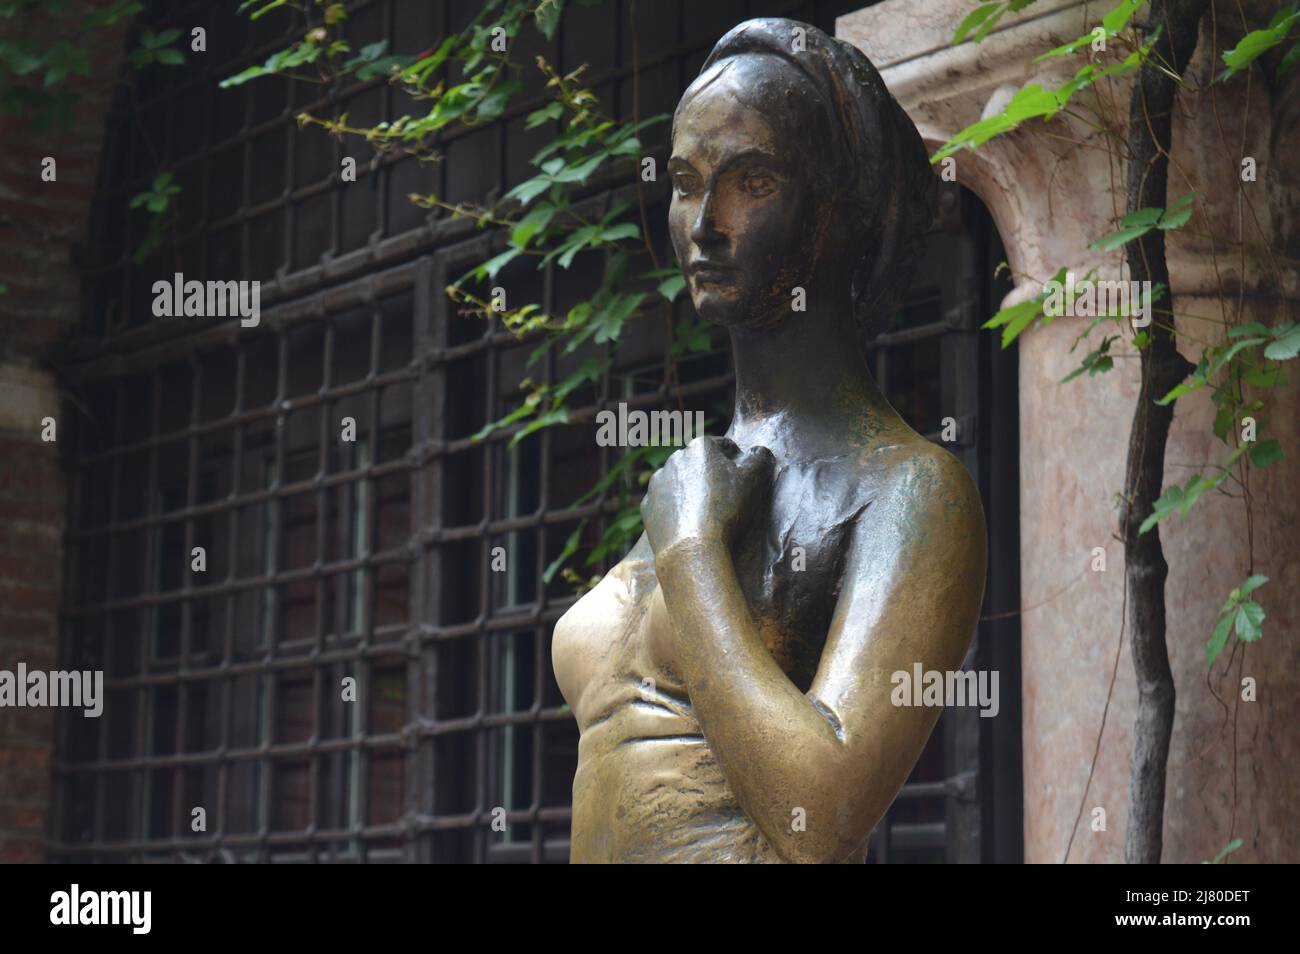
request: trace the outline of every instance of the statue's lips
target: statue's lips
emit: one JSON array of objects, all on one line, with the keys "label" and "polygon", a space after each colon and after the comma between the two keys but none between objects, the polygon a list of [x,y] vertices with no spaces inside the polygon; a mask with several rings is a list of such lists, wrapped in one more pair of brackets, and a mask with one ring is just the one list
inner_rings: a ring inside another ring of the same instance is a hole
[{"label": "statue's lips", "polygon": [[734,280],[739,272],[733,267],[711,262],[697,262],[690,266],[689,271],[691,276],[697,285],[705,283],[714,284],[728,283]]}]

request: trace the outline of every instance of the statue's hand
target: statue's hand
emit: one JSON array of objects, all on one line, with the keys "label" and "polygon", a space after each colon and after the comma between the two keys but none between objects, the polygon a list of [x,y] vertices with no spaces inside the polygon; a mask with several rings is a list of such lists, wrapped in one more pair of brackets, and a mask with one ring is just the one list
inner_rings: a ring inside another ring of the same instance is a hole
[{"label": "statue's hand", "polygon": [[766,447],[754,446],[744,453],[728,438],[701,436],[674,453],[652,477],[641,505],[641,512],[649,542],[657,554],[686,539],[721,539],[730,547],[770,491],[774,462],[774,455]]}]

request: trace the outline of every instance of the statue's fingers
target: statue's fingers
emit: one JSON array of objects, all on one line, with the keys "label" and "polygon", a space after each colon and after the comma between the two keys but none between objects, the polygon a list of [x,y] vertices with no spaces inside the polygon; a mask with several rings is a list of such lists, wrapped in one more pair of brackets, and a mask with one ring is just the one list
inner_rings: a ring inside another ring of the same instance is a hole
[{"label": "statue's fingers", "polygon": [[727,458],[734,461],[741,456],[741,451],[737,444],[729,438],[725,437],[719,437],[715,439],[715,444]]},{"label": "statue's fingers", "polygon": [[770,470],[775,466],[775,457],[771,450],[761,445],[752,445],[745,453],[739,462],[741,467],[747,469]]}]

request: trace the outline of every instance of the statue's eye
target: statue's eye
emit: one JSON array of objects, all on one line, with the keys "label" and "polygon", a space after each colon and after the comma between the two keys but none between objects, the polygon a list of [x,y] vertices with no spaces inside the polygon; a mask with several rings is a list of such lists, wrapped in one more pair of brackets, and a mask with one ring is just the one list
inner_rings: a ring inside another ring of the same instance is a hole
[{"label": "statue's eye", "polygon": [[674,188],[679,195],[685,196],[690,194],[695,191],[698,185],[697,177],[688,173],[679,172],[672,174],[672,180]]},{"label": "statue's eye", "polygon": [[775,191],[777,184],[775,178],[769,174],[762,172],[751,172],[746,175],[743,181],[743,188],[750,194],[757,197],[764,197]]}]

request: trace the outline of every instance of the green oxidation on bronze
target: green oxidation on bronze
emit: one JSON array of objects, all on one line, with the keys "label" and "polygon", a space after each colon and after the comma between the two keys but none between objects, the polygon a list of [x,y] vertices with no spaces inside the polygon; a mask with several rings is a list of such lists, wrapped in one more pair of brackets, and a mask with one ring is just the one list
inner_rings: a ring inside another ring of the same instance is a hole
[{"label": "green oxidation on bronze", "polygon": [[803,23],[751,20],[722,37],[674,116],[669,231],[698,313],[730,331],[737,383],[734,417],[725,437],[701,437],[674,454],[651,480],[641,507],[646,530],[628,555],[558,621],[552,646],[556,678],[581,730],[573,806],[573,862],[843,862],[863,859],[869,834],[898,793],[933,729],[939,708],[891,704],[892,672],[959,669],[973,635],[984,586],[986,547],[983,513],[973,481],[957,460],[910,429],[884,398],[870,376],[861,346],[892,313],[931,215],[935,186],[919,136],[862,53]]}]

